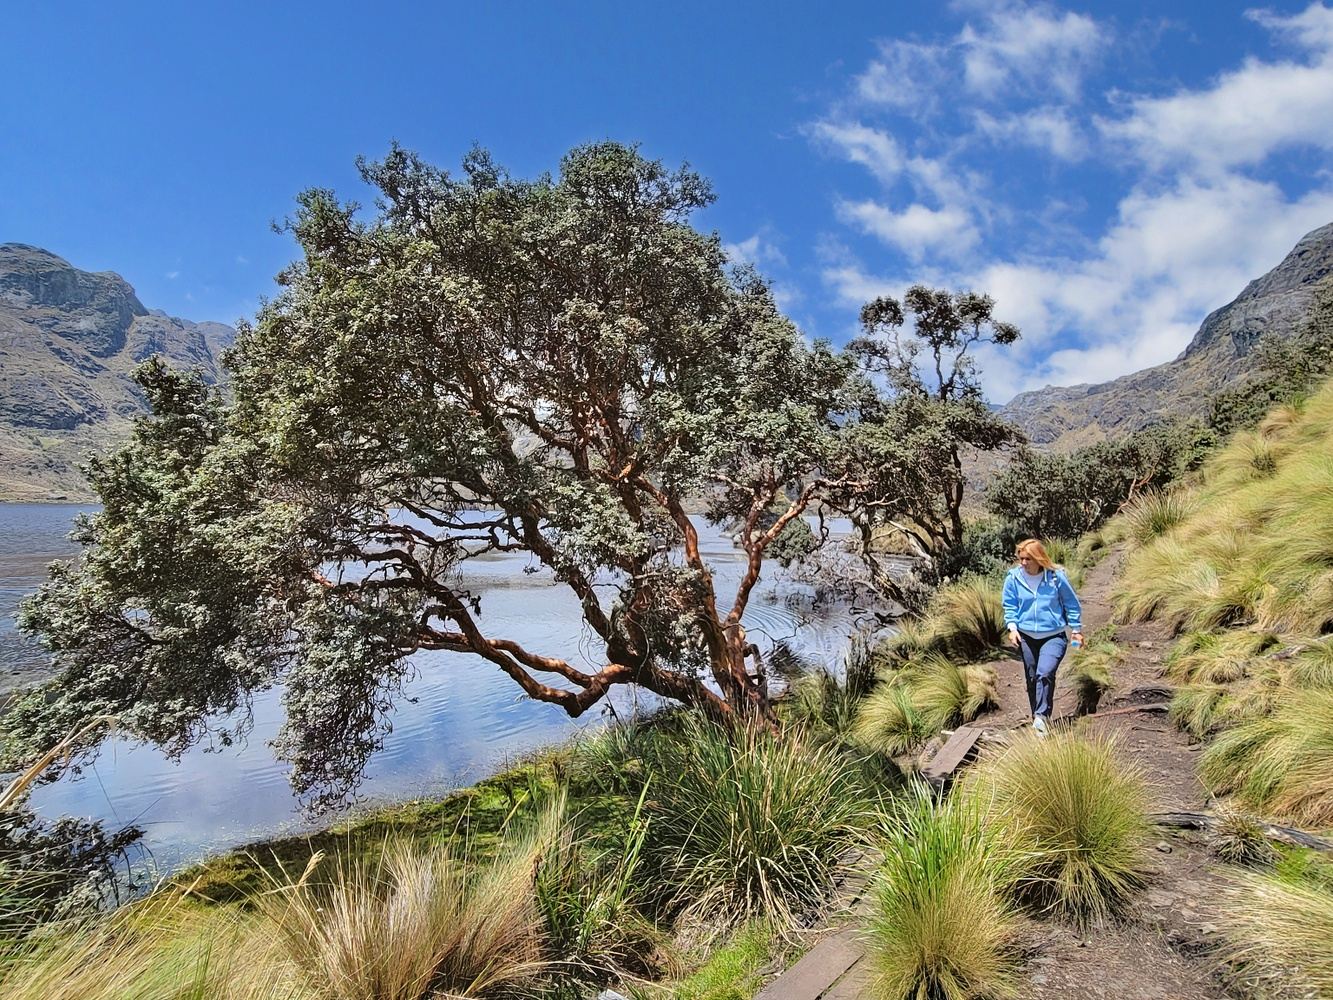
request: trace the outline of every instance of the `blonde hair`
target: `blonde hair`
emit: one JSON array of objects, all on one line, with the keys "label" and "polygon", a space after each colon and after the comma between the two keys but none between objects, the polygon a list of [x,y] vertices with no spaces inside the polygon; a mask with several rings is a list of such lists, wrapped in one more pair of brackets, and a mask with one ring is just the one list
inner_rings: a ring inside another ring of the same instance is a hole
[{"label": "blonde hair", "polygon": [[1039,539],[1029,538],[1018,543],[1016,547],[1016,556],[1026,555],[1032,558],[1046,571],[1057,568]]}]

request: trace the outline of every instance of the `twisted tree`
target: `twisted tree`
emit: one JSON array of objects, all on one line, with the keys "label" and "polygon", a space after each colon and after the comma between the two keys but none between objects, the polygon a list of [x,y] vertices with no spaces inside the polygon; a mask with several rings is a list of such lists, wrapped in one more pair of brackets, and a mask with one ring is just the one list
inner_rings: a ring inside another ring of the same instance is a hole
[{"label": "twisted tree", "polygon": [[[360,170],[381,195],[371,221],[327,191],[306,191],[290,224],[302,256],[279,277],[282,290],[241,333],[230,355],[227,393],[152,362],[138,376],[152,407],[127,444],[88,470],[104,510],[80,523],[81,559],[60,566],[22,612],[22,626],[45,637],[63,673],[51,692],[20,707],[11,725],[36,747],[89,713],[116,715],[124,728],[177,753],[206,734],[225,743],[243,734],[250,695],[282,679],[286,719],[279,743],[300,793],[322,803],[346,795],[381,739],[412,653],[440,649],[479,655],[530,695],[577,717],[622,683],[725,717],[771,711],[740,624],[770,549],[816,504],[851,510],[896,488],[874,473],[858,417],[876,396],[852,359],[801,339],[755,274],[728,269],[718,238],[692,229],[688,216],[712,199],[705,181],[686,169],[671,172],[624,146],[604,143],[571,151],[556,178],[511,179],[482,152],[470,154],[456,178],[398,148]],[[489,631],[483,594],[468,589],[461,567],[492,552],[527,552],[575,595],[602,658],[590,667]],[[735,592],[719,594],[688,507],[715,523],[739,521],[746,566]]]}]

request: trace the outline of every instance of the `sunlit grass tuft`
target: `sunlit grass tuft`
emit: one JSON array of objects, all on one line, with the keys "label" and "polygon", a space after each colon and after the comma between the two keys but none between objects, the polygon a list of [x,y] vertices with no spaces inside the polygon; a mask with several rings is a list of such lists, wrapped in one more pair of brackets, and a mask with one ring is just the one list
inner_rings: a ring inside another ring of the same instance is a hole
[{"label": "sunlit grass tuft", "polygon": [[1115,756],[1114,743],[1108,739],[1063,733],[1042,740],[1028,735],[984,758],[964,780],[966,793],[970,800],[987,806],[993,821],[1001,826],[1016,851],[1023,859],[1022,894],[1037,906],[1085,925],[1121,914],[1146,880],[1149,867],[1146,851],[1148,794],[1140,771]]},{"label": "sunlit grass tuft", "polygon": [[1010,949],[1017,919],[1006,897],[1014,876],[1014,858],[986,825],[977,805],[954,798],[938,803],[928,790],[918,789],[889,826],[884,847],[885,858],[872,887],[872,909],[866,933],[871,995],[882,1000],[901,1000],[918,997],[954,1000],[1012,995],[1014,984],[1014,957]]}]

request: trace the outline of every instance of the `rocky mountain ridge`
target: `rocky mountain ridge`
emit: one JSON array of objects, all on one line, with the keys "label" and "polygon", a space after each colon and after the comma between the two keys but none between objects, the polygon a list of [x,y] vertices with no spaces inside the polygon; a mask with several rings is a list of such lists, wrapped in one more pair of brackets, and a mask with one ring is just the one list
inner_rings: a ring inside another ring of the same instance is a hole
[{"label": "rocky mountain ridge", "polygon": [[1333,278],[1333,222],[1308,233],[1274,269],[1249,283],[1233,301],[1208,315],[1184,352],[1173,361],[1104,383],[1049,388],[1021,394],[999,409],[1001,414],[1022,428],[1034,443],[1063,451],[1138,429],[1169,415],[1198,415],[1206,412],[1209,397],[1249,371],[1247,356],[1265,333],[1292,336],[1308,310],[1317,285]]},{"label": "rocky mountain ridge", "polygon": [[77,467],[89,452],[108,447],[127,436],[132,419],[144,411],[144,401],[129,375],[140,362],[159,353],[176,366],[199,368],[212,380],[218,377],[220,352],[234,339],[235,331],[225,324],[178,319],[144,306],[126,280],[113,272],[84,272],[49,251],[20,243],[0,244],[0,500],[84,500],[92,496]]}]

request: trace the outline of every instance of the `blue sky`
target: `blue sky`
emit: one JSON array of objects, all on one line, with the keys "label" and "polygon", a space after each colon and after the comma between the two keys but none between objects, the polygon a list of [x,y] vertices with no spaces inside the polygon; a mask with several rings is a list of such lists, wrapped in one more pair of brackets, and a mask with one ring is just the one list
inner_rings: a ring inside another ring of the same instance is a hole
[{"label": "blue sky", "polygon": [[1260,9],[1225,3],[740,3],[383,3],[256,4],[27,4],[7,12],[0,51],[7,79],[0,105],[0,240],[40,244],[83,268],[121,272],[147,305],[189,318],[229,321],[251,313],[294,247],[271,229],[303,187],[324,186],[367,203],[352,161],[382,153],[393,138],[448,167],[479,141],[519,176],[554,168],[570,145],[607,138],[638,142],[649,156],[691,164],[714,182],[719,202],[696,220],[772,278],[785,308],[810,335],[845,341],[863,300],[919,281],[989,291],[1025,334],[1017,348],[984,358],[986,389],[995,401],[1043,384],[1099,381],[1175,357],[1205,316],[1282,258],[1301,235],[1333,219],[1333,7],[1295,2]]}]

